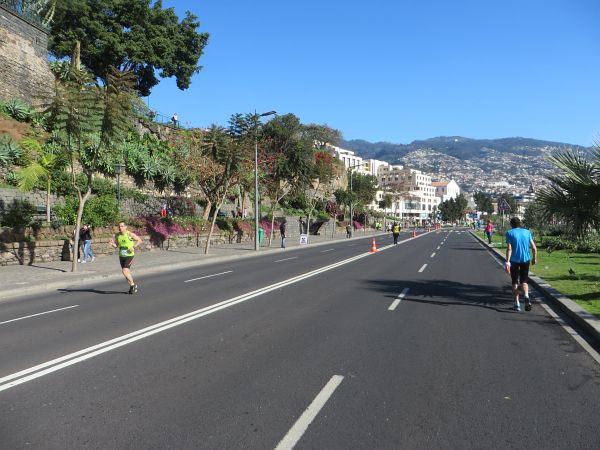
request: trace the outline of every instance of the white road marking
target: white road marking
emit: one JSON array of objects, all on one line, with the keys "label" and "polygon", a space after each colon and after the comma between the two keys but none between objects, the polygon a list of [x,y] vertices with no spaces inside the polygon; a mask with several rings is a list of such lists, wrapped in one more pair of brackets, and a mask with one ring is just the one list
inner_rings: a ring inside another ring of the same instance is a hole
[{"label": "white road marking", "polygon": [[427,264],[424,264],[419,270],[418,272],[420,273],[424,271],[424,270],[427,266]]},{"label": "white road marking", "polygon": [[333,251],[335,249],[328,249],[326,250],[322,250],[321,253]]},{"label": "white road marking", "polygon": [[78,305],[73,305],[73,306],[47,311],[22,317],[0,322],[0,325],[8,323],[26,319],[29,318],[43,315],[72,308],[80,306]]},{"label": "white road marking", "polygon": [[431,255],[431,258],[435,257],[436,253],[434,251]]},{"label": "white road marking", "polygon": [[398,296],[390,306],[390,307],[387,309],[391,311],[395,310],[395,309],[404,297],[405,297],[409,290],[409,288],[404,288],[401,294],[398,295]]},{"label": "white road marking", "polygon": [[286,258],[274,261],[275,262],[280,262],[290,260],[296,259],[299,257],[289,257],[291,258]]},{"label": "white road marking", "polygon": [[[0,378],[0,392],[86,360],[126,345],[184,324],[193,320],[206,316],[267,293],[312,277],[371,255],[377,255],[377,253],[364,252],[358,255],[291,278],[238,296],[191,312],[144,328],[124,335],[34,366]],[[391,248],[391,245],[384,248]]]},{"label": "white road marking", "polygon": [[305,411],[297,420],[292,427],[284,437],[278,444],[275,450],[289,450],[293,448],[301,438],[306,431],[308,427],[343,380],[345,378],[340,375],[334,375],[319,393]]},{"label": "white road marking", "polygon": [[188,280],[185,280],[184,283],[195,281],[207,278],[218,276],[229,273],[231,273],[234,271],[225,271],[227,272],[223,272],[215,274],[205,276]]},{"label": "white road marking", "polygon": [[438,246],[437,249],[438,251],[440,248],[440,246]]}]

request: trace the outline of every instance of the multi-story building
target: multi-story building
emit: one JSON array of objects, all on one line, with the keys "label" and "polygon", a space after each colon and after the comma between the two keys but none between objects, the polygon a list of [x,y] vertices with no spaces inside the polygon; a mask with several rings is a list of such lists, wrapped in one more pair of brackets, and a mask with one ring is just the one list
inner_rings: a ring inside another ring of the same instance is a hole
[{"label": "multi-story building", "polygon": [[460,189],[458,185],[453,179],[449,181],[436,181],[432,182],[432,186],[436,188],[436,196],[440,197],[440,202],[443,202],[453,198],[455,199],[460,193]]}]

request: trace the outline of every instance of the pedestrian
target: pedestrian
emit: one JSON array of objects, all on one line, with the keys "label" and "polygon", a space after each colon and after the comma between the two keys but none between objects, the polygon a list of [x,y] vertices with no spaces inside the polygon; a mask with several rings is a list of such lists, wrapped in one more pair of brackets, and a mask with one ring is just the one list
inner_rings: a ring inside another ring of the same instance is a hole
[{"label": "pedestrian", "polygon": [[485,229],[485,233],[487,236],[488,240],[488,244],[492,245],[493,226],[491,219],[490,221],[489,219]]},{"label": "pedestrian", "polygon": [[352,234],[352,226],[349,222],[346,227],[347,238],[351,238]]},{"label": "pedestrian", "polygon": [[160,217],[163,218],[167,217],[167,205],[165,202],[162,207],[160,213]]},{"label": "pedestrian", "polygon": [[387,225],[387,231],[391,233],[392,231],[393,224],[390,221]]},{"label": "pedestrian", "polygon": [[512,290],[512,294],[515,301],[514,309],[520,312],[519,293],[519,286],[523,290],[523,294],[525,302],[525,310],[530,311],[532,306],[529,298],[528,281],[528,276],[530,264],[535,265],[537,261],[537,249],[530,231],[521,227],[521,221],[518,217],[514,217],[509,221],[512,229],[507,232],[506,237],[507,248],[506,255],[506,270],[511,274]]},{"label": "pedestrian", "polygon": [[114,238],[109,241],[109,244],[114,248],[118,248],[119,259],[122,270],[122,272],[130,287],[128,294],[134,294],[138,292],[138,288],[133,279],[131,272],[131,268],[135,252],[134,249],[140,245],[141,245],[142,241],[135,233],[127,230],[127,225],[123,222],[118,223],[119,232],[115,234]]},{"label": "pedestrian", "polygon": [[300,234],[305,234],[305,223],[302,217],[299,217],[299,230]]},{"label": "pedestrian", "polygon": [[286,220],[284,219],[280,225],[279,228],[281,239],[281,248],[286,248],[285,242],[286,236]]},{"label": "pedestrian", "polygon": [[93,254],[91,247],[92,238],[91,233],[91,229],[89,225],[83,225],[83,226],[80,232],[80,241],[82,242],[83,252],[83,258],[80,263],[86,263],[88,258],[90,258],[91,262],[95,262],[95,257]]},{"label": "pedestrian", "polygon": [[176,127],[177,128],[179,123],[178,118],[178,114],[176,113],[174,113],[171,119],[171,120],[173,123],[174,127]]},{"label": "pedestrian", "polygon": [[394,243],[394,245],[398,244],[398,239],[400,232],[400,225],[396,222],[394,222],[392,227],[392,231]]}]

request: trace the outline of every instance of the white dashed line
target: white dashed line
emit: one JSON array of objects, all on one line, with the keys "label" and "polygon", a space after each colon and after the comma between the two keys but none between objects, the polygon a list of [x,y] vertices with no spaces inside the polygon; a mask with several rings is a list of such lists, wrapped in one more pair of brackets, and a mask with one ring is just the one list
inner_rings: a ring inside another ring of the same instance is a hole
[{"label": "white dashed line", "polygon": [[318,414],[328,400],[343,380],[345,377],[338,375],[334,375],[320,392],[309,406],[295,423],[282,440],[278,444],[275,450],[288,450],[293,448],[301,438],[310,424]]},{"label": "white dashed line", "polygon": [[287,258],[274,261],[275,262],[280,262],[290,260],[296,259],[299,257],[289,257],[291,258]]},{"label": "white dashed line", "polygon": [[420,273],[424,271],[427,266],[427,264],[424,264],[419,270],[418,272]]},{"label": "white dashed line", "polygon": [[188,280],[185,280],[184,283],[195,281],[202,279],[218,276],[222,275],[233,272],[231,271],[227,271],[225,272],[219,273],[205,276]]},{"label": "white dashed line", "polygon": [[431,255],[431,258],[435,257],[436,253],[434,251]]},{"label": "white dashed line", "polygon": [[398,295],[398,296],[390,306],[390,307],[387,309],[391,311],[395,310],[395,309],[404,297],[405,297],[409,290],[409,288],[404,288],[401,294]]},{"label": "white dashed line", "polygon": [[47,311],[22,317],[0,322],[0,325],[25,319],[42,315],[49,314],[55,312],[64,310],[80,306],[78,305],[73,305],[73,306]]}]

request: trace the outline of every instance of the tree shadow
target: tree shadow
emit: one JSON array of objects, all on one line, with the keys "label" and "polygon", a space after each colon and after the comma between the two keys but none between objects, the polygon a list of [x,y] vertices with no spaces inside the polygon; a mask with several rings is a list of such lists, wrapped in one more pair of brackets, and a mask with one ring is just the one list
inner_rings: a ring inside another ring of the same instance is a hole
[{"label": "tree shadow", "polygon": [[510,286],[500,287],[492,287],[488,285],[472,284],[467,284],[449,280],[438,279],[422,281],[395,279],[382,279],[378,280],[366,280],[367,284],[371,285],[371,289],[381,292],[386,298],[397,298],[404,288],[410,289],[402,301],[418,303],[441,307],[474,307],[487,309],[502,313],[513,313],[512,309],[513,303]]},{"label": "tree shadow", "polygon": [[32,264],[28,264],[32,267],[48,270],[58,271],[59,272],[66,273],[69,271],[62,269],[58,268],[46,267],[38,265]]}]

